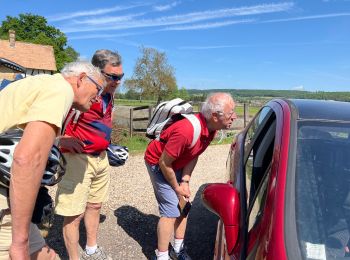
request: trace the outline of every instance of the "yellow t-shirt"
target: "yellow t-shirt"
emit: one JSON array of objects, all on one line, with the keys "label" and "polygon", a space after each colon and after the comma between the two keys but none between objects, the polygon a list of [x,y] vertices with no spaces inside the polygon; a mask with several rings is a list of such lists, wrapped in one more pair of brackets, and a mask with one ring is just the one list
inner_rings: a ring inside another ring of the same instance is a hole
[{"label": "yellow t-shirt", "polygon": [[0,91],[0,133],[1,133],[11,128],[17,127],[24,128],[27,123],[34,121],[43,121],[56,126],[61,129],[64,120],[72,104],[74,95],[71,85],[65,80],[61,74],[55,74],[53,75],[44,75],[30,76],[24,79],[19,80],[12,83]]}]

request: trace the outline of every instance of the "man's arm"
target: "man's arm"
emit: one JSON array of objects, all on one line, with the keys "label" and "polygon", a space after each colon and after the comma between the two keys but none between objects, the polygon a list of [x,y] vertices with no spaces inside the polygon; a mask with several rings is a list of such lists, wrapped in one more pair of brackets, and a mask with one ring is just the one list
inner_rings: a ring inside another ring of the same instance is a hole
[{"label": "man's arm", "polygon": [[172,167],[172,164],[175,159],[168,155],[166,151],[164,150],[159,160],[159,165],[164,177],[168,182],[177,194],[178,196],[183,195],[181,196],[189,197],[190,195],[189,191],[186,191],[183,187],[178,184],[175,173]]},{"label": "man's arm", "polygon": [[[189,181],[190,181],[193,170],[195,167],[197,163],[198,159],[198,157],[197,157],[190,162],[183,168],[182,177],[182,181],[180,184],[180,185],[186,192],[190,194],[190,193]],[[188,196],[185,197],[188,198],[189,198],[190,195]]]},{"label": "man's arm", "polygon": [[85,145],[82,141],[77,138],[66,135],[59,137],[59,141],[58,145],[59,147],[67,150],[71,153],[81,153],[84,151],[84,147]]},{"label": "man's arm", "polygon": [[20,142],[16,147],[14,154],[13,162],[11,170],[10,189],[10,203],[12,219],[12,243],[10,251],[10,255],[12,259],[29,259],[28,244],[29,225],[31,220],[32,214],[40,184],[48,158],[49,153],[53,144],[58,129],[56,126],[40,121],[34,121],[27,124]]},{"label": "man's arm", "polygon": [[187,164],[184,168],[182,174],[182,180],[186,181],[190,181],[191,176],[194,169],[196,165],[198,160],[198,155],[197,157]]}]

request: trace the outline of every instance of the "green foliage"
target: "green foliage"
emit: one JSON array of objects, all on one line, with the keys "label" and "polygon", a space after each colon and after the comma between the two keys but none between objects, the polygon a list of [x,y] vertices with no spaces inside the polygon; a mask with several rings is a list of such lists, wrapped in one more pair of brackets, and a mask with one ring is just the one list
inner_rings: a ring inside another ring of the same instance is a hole
[{"label": "green foliage", "polygon": [[242,103],[246,103],[250,104],[258,101],[263,104],[271,99],[276,98],[284,98],[307,99],[320,99],[329,100],[346,101],[350,101],[350,92],[327,92],[321,91],[311,92],[307,91],[285,90],[268,90],[234,89],[214,89],[202,90],[191,89],[187,90],[191,97],[191,100],[196,101],[204,101],[206,97],[209,93],[216,92],[229,92],[234,98],[237,102]]},{"label": "green foliage", "polygon": [[124,85],[129,91],[133,90],[132,94],[138,93],[140,99],[148,98],[149,99],[156,99],[158,104],[162,100],[163,100],[177,90],[176,81],[174,74],[174,70],[172,66],[168,64],[167,58],[165,53],[157,51],[156,49],[143,47],[141,50],[142,56],[137,60],[132,77],[129,79],[125,80]]},{"label": "green foliage", "polygon": [[180,98],[184,100],[190,100],[190,96],[186,89],[183,86],[181,89],[177,89],[174,91],[170,93],[169,94],[166,98],[168,100],[175,98]]},{"label": "green foliage", "polygon": [[115,103],[116,105],[129,106],[135,107],[138,106],[143,106],[150,105],[155,106],[156,102],[155,101],[147,100],[140,100],[122,99],[115,99]]},{"label": "green foliage", "polygon": [[53,46],[56,62],[56,64],[58,71],[67,63],[77,60],[79,54],[71,47],[67,45],[67,38],[64,33],[54,27],[47,24],[47,19],[41,16],[28,13],[29,14],[19,14],[19,17],[15,17],[7,16],[5,21],[2,21],[0,28],[0,39],[9,39],[8,31],[13,29],[16,33],[16,40],[26,42],[45,45],[49,45]]}]

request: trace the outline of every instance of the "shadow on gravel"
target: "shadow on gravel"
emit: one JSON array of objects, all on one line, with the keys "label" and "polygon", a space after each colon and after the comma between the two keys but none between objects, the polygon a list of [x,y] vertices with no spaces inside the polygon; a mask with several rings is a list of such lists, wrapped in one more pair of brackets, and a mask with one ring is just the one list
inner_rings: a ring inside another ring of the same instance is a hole
[{"label": "shadow on gravel", "polygon": [[143,213],[134,207],[125,205],[125,206],[120,207],[114,211],[114,214],[117,218],[117,222],[131,238],[138,242],[142,249],[143,254],[148,258],[146,259],[151,259],[154,255],[154,251],[157,245],[156,240],[156,228],[159,218],[159,217],[151,214],[147,215]]},{"label": "shadow on gravel", "polygon": [[[50,230],[48,235],[45,239],[46,243],[52,248],[54,249],[57,254],[59,254],[60,258],[63,259],[68,259],[68,255],[65,247],[64,242],[62,231],[63,223],[63,217],[58,215],[55,215],[53,224]],[[80,232],[79,243],[81,247],[81,248],[85,248],[86,244],[86,231],[84,223],[84,221],[82,220],[79,227],[79,234]],[[106,218],[106,216],[101,214],[100,217],[100,223],[104,222]]]},{"label": "shadow on gravel", "polygon": [[[216,228],[218,217],[206,209],[201,202],[201,193],[206,184],[204,184],[199,189],[193,201],[192,207],[189,215],[187,228],[185,237],[185,241],[189,254],[193,260],[204,260],[213,258],[213,252],[216,233]],[[154,255],[154,251],[157,245],[157,239],[156,230],[159,217],[151,214],[147,215],[143,213],[134,207],[125,205],[115,210],[114,214],[117,218],[117,222],[129,236],[133,238],[141,247],[143,252],[147,259],[151,259]]]}]

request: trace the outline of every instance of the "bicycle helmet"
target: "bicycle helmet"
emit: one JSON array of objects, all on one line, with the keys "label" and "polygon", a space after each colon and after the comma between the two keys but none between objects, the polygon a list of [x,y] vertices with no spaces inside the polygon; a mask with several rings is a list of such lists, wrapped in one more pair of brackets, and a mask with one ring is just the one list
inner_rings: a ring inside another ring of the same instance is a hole
[{"label": "bicycle helmet", "polygon": [[[0,184],[6,187],[9,187],[10,180],[11,174],[11,167],[13,160],[13,156],[15,148],[19,142],[23,134],[23,130],[19,129],[13,129],[15,130],[10,130],[4,133],[0,134]],[[59,182],[63,176],[65,172],[65,168],[66,162],[58,147],[54,145],[51,149],[48,160],[43,177],[41,181],[41,185],[46,185],[51,186]]]},{"label": "bicycle helmet", "polygon": [[123,166],[128,158],[128,149],[126,146],[122,146],[110,144],[107,149],[107,154],[110,166]]}]

